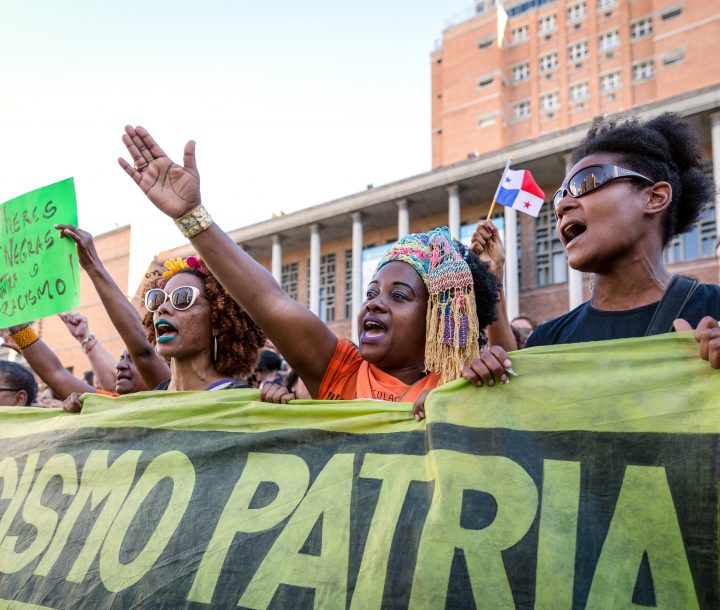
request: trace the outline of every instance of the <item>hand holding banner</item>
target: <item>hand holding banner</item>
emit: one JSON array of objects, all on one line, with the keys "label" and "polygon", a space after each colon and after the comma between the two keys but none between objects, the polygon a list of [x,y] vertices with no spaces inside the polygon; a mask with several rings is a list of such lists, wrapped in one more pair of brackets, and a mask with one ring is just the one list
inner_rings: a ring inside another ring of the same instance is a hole
[{"label": "hand holding banner", "polygon": [[57,223],[77,224],[77,210],[73,178],[69,179],[35,190],[6,202],[0,206],[0,254],[2,261],[0,276],[0,326],[4,327],[19,324],[71,309],[78,305],[80,291],[78,262],[74,244],[71,240],[60,240],[54,227]]}]

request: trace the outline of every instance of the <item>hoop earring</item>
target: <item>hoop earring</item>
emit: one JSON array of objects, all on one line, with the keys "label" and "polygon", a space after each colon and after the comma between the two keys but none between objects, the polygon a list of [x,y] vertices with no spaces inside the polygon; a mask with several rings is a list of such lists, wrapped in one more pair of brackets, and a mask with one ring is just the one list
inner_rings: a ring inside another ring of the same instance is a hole
[{"label": "hoop earring", "polygon": [[213,355],[214,357],[214,361],[217,361],[217,357],[218,345],[217,336],[214,336],[214,351]]}]

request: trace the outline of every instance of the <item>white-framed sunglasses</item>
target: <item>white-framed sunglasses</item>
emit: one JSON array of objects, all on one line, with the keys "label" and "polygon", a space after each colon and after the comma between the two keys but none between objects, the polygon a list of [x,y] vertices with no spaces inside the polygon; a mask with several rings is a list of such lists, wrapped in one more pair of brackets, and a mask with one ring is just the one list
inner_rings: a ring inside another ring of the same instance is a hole
[{"label": "white-framed sunglasses", "polygon": [[189,286],[181,286],[176,288],[170,293],[165,292],[162,288],[154,288],[147,291],[145,295],[145,308],[150,312],[156,312],[162,304],[169,300],[173,308],[177,310],[182,311],[189,309],[196,301],[201,292],[197,287]]}]

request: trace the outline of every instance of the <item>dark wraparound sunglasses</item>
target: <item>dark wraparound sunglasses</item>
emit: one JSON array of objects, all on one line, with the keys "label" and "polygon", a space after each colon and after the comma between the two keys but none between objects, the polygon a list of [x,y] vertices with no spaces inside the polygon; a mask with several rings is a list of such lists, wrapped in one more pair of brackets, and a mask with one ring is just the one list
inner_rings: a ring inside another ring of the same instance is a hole
[{"label": "dark wraparound sunglasses", "polygon": [[650,184],[655,184],[655,181],[641,174],[625,168],[611,164],[599,164],[588,166],[579,170],[563,183],[553,197],[554,209],[558,208],[562,199],[569,195],[574,198],[579,198],[605,185],[614,180],[622,178],[635,178],[644,180]]},{"label": "dark wraparound sunglasses", "polygon": [[201,292],[198,288],[191,286],[181,286],[173,290],[169,295],[164,289],[156,288],[148,290],[145,295],[145,308],[150,312],[156,312],[162,304],[169,300],[174,309],[181,311],[189,309],[196,301]]}]

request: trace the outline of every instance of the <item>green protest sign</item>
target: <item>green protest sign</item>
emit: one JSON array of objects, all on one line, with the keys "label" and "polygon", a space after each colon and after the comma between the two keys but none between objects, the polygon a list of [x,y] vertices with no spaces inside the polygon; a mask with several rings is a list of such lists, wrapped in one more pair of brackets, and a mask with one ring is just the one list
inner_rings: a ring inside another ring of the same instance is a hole
[{"label": "green protest sign", "polygon": [[0,608],[42,609],[153,608],[308,608],[371,609],[378,608],[601,609],[613,608],[714,609],[720,607],[719,537],[720,373],[698,358],[696,342],[688,334],[526,350],[512,356],[519,377],[498,388],[479,388],[455,381],[428,395],[425,423],[414,422],[410,404],[362,401],[304,402],[288,405],[260,404],[256,390],[175,393],[146,392],[117,399],[90,394],[81,415],[21,407],[0,409]]},{"label": "green protest sign", "polygon": [[0,273],[0,326],[5,327],[38,319],[74,308],[79,304],[80,290],[78,262],[74,242],[69,239],[60,239],[58,231],[52,227],[56,224],[77,224],[77,210],[73,178],[69,179],[35,190],[6,202],[0,206],[0,247],[3,264]]}]

